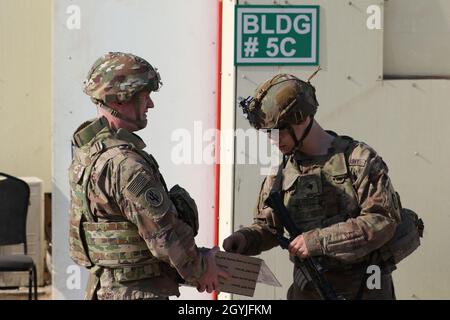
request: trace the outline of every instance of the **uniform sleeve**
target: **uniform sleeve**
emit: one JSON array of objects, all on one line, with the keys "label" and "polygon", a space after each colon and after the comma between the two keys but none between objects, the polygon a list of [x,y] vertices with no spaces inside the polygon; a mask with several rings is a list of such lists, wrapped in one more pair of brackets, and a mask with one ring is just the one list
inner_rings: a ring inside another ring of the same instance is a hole
[{"label": "uniform sleeve", "polygon": [[127,218],[137,226],[141,237],[145,240],[153,256],[172,265],[186,281],[196,281],[206,270],[206,262],[195,243],[193,230],[179,218],[178,214],[165,189],[159,171],[140,159],[138,155],[130,155],[119,165],[117,193],[118,203]]},{"label": "uniform sleeve", "polygon": [[268,196],[270,191],[272,188],[275,176],[269,176],[264,179],[261,187],[254,213],[254,221],[251,226],[240,229],[238,232],[243,233],[247,241],[247,245],[244,251],[244,254],[251,255],[257,255],[278,245],[277,233],[282,233],[283,229],[279,227],[279,224],[271,208],[266,206],[264,202]]},{"label": "uniform sleeve", "polygon": [[358,216],[322,229],[316,229],[304,233],[304,240],[311,255],[327,255],[349,263],[359,259],[382,246],[393,237],[397,225],[400,221],[400,213],[399,202],[388,175],[388,169],[382,158],[366,145],[360,143],[353,151],[349,159],[349,165],[361,210]]}]

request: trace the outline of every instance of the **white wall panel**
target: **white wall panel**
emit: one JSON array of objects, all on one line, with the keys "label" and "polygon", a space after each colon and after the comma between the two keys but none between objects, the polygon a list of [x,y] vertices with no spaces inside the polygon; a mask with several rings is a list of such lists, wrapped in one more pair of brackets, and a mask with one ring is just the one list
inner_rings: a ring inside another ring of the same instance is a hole
[{"label": "white wall panel", "polygon": [[[194,122],[199,120],[204,131],[215,128],[217,1],[201,0],[190,1],[176,0],[167,1],[147,0],[74,0],[76,1],[60,0],[54,2],[55,21],[54,27],[54,123],[53,158],[54,162],[53,177],[53,232],[55,273],[53,278],[55,299],[82,299],[87,274],[83,269],[80,289],[69,290],[66,284],[68,278],[67,267],[73,264],[68,255],[69,192],[68,169],[71,159],[70,141],[72,132],[84,120],[95,117],[95,107],[82,91],[82,82],[93,62],[104,53],[111,51],[121,51],[134,53],[146,59],[160,71],[164,85],[159,92],[152,95],[156,108],[149,111],[149,126],[138,133],[148,145],[146,150],[154,155],[169,187],[177,183],[186,187],[197,202],[200,214],[200,231],[196,242],[201,246],[213,245],[214,189],[214,165],[204,163],[175,165],[171,159],[172,148],[178,143],[171,140],[172,133],[179,128],[186,128],[193,138]],[[72,30],[67,29],[66,22],[70,15],[66,11],[71,4],[79,7],[81,14],[81,29]],[[182,298],[211,298],[208,294],[201,295],[190,289],[183,289]]]},{"label": "white wall panel", "polygon": [[384,49],[385,54],[384,71],[387,76],[433,76],[450,77],[450,37],[450,2],[446,0],[390,0],[385,3],[385,21],[384,28],[385,32]]}]

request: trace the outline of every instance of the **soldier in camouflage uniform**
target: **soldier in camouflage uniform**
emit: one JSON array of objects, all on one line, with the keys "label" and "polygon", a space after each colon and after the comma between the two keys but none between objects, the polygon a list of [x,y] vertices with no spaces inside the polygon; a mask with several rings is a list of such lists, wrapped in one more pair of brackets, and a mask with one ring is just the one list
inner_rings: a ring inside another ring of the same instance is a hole
[{"label": "soldier in camouflage uniform", "polygon": [[143,150],[146,145],[134,132],[147,126],[147,110],[154,107],[149,94],[159,89],[161,83],[158,72],[146,61],[134,55],[115,52],[104,55],[95,62],[85,82],[84,91],[98,107],[98,118],[82,124],[73,135],[73,160],[69,171],[71,190],[70,230],[70,255],[75,262],[90,269],[90,277],[86,294],[86,299],[166,299],[172,295],[179,295],[179,281],[185,281],[198,286],[199,291],[213,292],[218,284],[218,276],[228,277],[226,273],[217,267],[214,256],[215,250],[198,249],[194,240],[198,227],[197,207],[186,191],[178,186],[168,190],[155,159]]},{"label": "soldier in camouflage uniform", "polygon": [[[279,139],[275,142],[285,157],[277,175],[266,177],[260,191],[254,215],[254,222],[251,226],[240,229],[224,240],[223,246],[225,250],[248,255],[257,255],[278,245],[276,235],[284,232],[279,219],[265,201],[271,191],[281,191],[287,208],[294,222],[303,233],[290,242],[289,249],[291,257],[315,257],[326,270],[325,275],[338,295],[346,299],[395,299],[391,273],[395,266],[380,259],[378,253],[393,236],[400,219],[400,203],[389,178],[387,166],[379,155],[367,144],[324,130],[314,119],[318,104],[314,86],[291,75],[280,74],[262,83],[256,90],[255,97],[249,99],[242,105],[251,125],[257,129],[267,129],[272,136],[274,129],[278,129]],[[288,299],[319,299],[319,295],[294,263],[294,281],[288,291]],[[369,264],[377,264],[381,270],[381,288],[369,290],[365,284],[366,270]]]}]

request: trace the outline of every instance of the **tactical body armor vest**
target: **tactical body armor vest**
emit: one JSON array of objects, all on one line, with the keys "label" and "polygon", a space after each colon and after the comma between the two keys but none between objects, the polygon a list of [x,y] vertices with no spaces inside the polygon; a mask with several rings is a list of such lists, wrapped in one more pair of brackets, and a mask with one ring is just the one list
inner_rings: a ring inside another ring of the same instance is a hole
[{"label": "tactical body armor vest", "polygon": [[[281,173],[281,183],[276,181],[273,188],[282,188],[284,195],[284,203],[298,228],[304,232],[318,228],[325,228],[334,224],[345,221],[351,218],[356,218],[360,213],[360,209],[352,175],[347,161],[351,147],[355,142],[351,137],[337,136],[334,145],[334,154],[330,156],[325,156],[322,162],[315,162],[310,167],[306,162],[304,167],[296,161],[295,156],[289,157]],[[401,214],[401,220],[392,239],[378,250],[378,263],[383,263],[386,267],[394,269],[397,264],[419,247],[424,228],[423,222],[414,211],[402,207],[398,193],[395,193],[395,203]],[[326,256],[317,257],[326,269],[346,268],[350,266]],[[365,266],[362,262],[366,261],[372,257],[364,257],[354,262],[353,267]]]},{"label": "tactical body armor vest", "polygon": [[344,151],[340,150],[324,163],[315,165],[305,170],[302,166],[297,165],[296,161],[292,158],[287,162],[283,172],[283,177],[282,188],[284,192],[284,197],[285,205],[292,214],[294,221],[298,227],[305,231],[317,228],[323,228],[339,222],[344,221],[352,217],[356,217],[359,212],[358,200],[348,171]]},{"label": "tactical body armor vest", "polygon": [[[318,162],[315,160],[314,164],[308,165],[308,159],[303,159],[305,167],[299,163],[295,156],[289,157],[282,171],[282,181],[281,185],[284,195],[284,203],[297,227],[304,232],[318,228],[324,228],[357,216],[360,210],[356,193],[348,166],[345,153],[353,142],[352,138],[342,137],[337,137],[334,143],[335,153],[331,156],[324,156],[323,161]],[[329,269],[343,265],[338,260],[323,256],[319,258]]]},{"label": "tactical body armor vest", "polygon": [[125,158],[122,149],[126,148],[138,153],[146,160],[153,169],[158,170],[158,165],[152,156],[137,148],[131,141],[136,138],[131,134],[120,129],[115,133],[110,131],[104,118],[83,125],[74,136],[74,151],[72,163],[70,167],[71,200],[70,217],[70,256],[76,263],[89,269],[94,273],[105,266],[114,270],[114,274],[117,281],[131,281],[160,275],[159,261],[153,257],[145,242],[140,236],[136,226],[125,219],[117,221],[117,215],[113,221],[94,216],[90,210],[89,201],[87,197],[92,169],[95,164],[102,166],[113,158],[120,161]]}]

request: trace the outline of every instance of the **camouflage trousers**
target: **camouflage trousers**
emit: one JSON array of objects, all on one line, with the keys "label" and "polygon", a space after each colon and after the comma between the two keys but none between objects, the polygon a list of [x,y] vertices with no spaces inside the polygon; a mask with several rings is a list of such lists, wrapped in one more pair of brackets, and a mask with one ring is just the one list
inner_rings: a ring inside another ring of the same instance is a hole
[{"label": "camouflage trousers", "polygon": [[[337,294],[343,297],[347,300],[356,300],[361,287],[363,289],[361,298],[363,300],[396,300],[393,282],[390,270],[382,270],[380,276],[378,288],[373,288],[369,289],[363,275],[365,268],[359,268],[355,270],[345,270],[329,272],[325,273],[326,278],[330,283]],[[287,297],[288,300],[319,300],[321,299],[314,287],[312,283],[306,281],[302,275],[298,274],[302,272],[296,266],[294,269],[294,281],[288,290]],[[363,280],[364,281],[363,288],[362,286]]]}]

